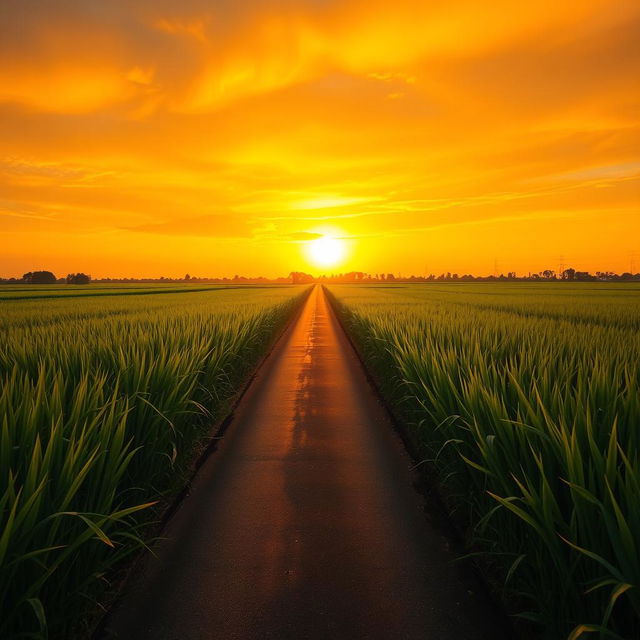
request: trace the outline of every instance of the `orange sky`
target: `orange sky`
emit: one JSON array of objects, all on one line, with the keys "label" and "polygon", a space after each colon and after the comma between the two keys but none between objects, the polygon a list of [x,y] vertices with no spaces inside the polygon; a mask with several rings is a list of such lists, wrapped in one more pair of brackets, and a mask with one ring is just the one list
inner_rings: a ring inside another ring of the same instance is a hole
[{"label": "orange sky", "polygon": [[62,275],[79,269],[100,276],[283,274],[296,269],[318,272],[305,258],[305,242],[321,233],[347,238],[348,259],[339,269],[412,273],[451,271],[485,273],[514,270],[520,273],[558,267],[560,259],[578,269],[627,271],[632,257],[640,270],[640,4],[635,0],[532,1],[424,0],[208,0],[63,0],[44,2],[26,1],[0,3],[0,276],[18,276],[29,269],[48,268]]}]

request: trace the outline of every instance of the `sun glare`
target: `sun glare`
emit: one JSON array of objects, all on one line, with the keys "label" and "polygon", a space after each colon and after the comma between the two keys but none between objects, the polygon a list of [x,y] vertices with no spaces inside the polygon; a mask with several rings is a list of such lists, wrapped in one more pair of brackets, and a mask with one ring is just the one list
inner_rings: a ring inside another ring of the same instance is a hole
[{"label": "sun glare", "polygon": [[336,266],[342,262],[346,253],[346,246],[344,240],[328,236],[323,236],[308,243],[307,252],[309,260],[317,267],[331,267]]}]

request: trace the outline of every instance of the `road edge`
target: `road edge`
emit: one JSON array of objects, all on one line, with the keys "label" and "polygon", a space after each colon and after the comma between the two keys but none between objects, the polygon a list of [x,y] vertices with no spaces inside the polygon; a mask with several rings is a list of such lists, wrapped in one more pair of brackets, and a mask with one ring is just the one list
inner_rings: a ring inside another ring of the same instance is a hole
[{"label": "road edge", "polygon": [[149,525],[152,536],[149,545],[142,547],[131,559],[122,570],[122,576],[119,580],[113,599],[106,603],[106,611],[91,628],[87,637],[93,640],[104,640],[109,637],[106,633],[109,621],[119,606],[132,575],[148,553],[153,553],[152,546],[162,533],[183,502],[187,498],[200,471],[209,458],[216,452],[219,443],[233,420],[238,406],[254,382],[266,361],[295,326],[311,293],[316,285],[311,285],[301,296],[297,307],[272,340],[264,354],[254,366],[237,392],[228,399],[224,414],[212,424],[208,443],[194,457],[185,483],[181,489],[167,501],[167,506],[163,508],[155,525]]},{"label": "road edge", "polygon": [[475,584],[484,588],[489,603],[498,619],[504,620],[506,633],[515,640],[520,637],[516,634],[510,615],[496,590],[487,579],[483,571],[472,558],[465,558],[465,536],[451,516],[439,489],[437,478],[419,454],[407,427],[384,397],[379,383],[366,364],[358,348],[346,327],[337,304],[337,300],[325,284],[321,284],[330,308],[351,347],[376,399],[389,418],[395,434],[414,465],[411,470],[414,478],[413,489],[419,494],[422,504],[424,517],[444,535],[452,544],[452,550],[459,560],[464,562],[464,569]]}]

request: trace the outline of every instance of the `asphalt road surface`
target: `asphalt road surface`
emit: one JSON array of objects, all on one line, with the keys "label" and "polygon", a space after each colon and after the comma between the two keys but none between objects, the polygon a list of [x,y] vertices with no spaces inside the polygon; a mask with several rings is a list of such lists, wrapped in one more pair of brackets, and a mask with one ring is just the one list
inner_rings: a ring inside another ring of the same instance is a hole
[{"label": "asphalt road surface", "polygon": [[446,538],[425,517],[423,500],[413,487],[412,464],[321,289],[316,285],[299,316],[278,342],[238,407],[218,450],[202,465],[191,490],[164,529],[163,538],[127,586],[104,631],[105,637],[136,640],[273,639],[277,640],[354,639],[499,640],[508,637],[502,618],[491,607],[485,595],[452,561]]}]

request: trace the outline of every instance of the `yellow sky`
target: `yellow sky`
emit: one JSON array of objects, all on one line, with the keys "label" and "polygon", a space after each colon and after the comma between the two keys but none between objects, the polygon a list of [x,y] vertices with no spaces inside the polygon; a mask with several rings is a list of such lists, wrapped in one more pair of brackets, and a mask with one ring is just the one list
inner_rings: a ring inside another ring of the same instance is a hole
[{"label": "yellow sky", "polygon": [[305,243],[323,233],[347,238],[348,258],[340,270],[391,271],[402,274],[446,271],[490,273],[494,270],[525,272],[571,265],[578,269],[626,271],[633,256],[640,267],[640,4],[635,0],[532,1],[492,0],[365,0],[180,0],[59,0],[55,2],[4,2],[0,4],[0,276],[15,276],[37,268],[117,276],[285,274],[292,270],[319,271],[308,263]]}]

